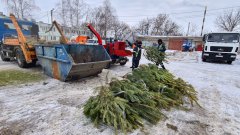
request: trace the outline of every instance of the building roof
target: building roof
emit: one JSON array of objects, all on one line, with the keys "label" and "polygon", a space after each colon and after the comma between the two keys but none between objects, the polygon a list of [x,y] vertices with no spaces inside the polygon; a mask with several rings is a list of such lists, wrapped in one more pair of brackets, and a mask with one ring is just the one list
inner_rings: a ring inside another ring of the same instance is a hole
[{"label": "building roof", "polygon": [[136,37],[147,38],[202,38],[202,36],[161,36],[155,35],[157,36],[145,35],[139,35]]},{"label": "building roof", "polygon": [[149,36],[143,35],[139,35],[136,37],[140,40],[147,41],[157,41],[159,39],[163,39],[161,40],[168,41],[170,39],[178,39],[182,40],[186,39],[190,40],[197,41],[201,42],[203,37],[199,36]]}]

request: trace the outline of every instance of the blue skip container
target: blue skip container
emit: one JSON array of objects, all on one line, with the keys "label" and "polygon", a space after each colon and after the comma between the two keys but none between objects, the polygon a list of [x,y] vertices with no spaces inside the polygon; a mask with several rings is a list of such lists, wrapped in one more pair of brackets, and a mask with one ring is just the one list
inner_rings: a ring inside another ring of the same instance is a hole
[{"label": "blue skip container", "polygon": [[102,72],[103,69],[111,62],[111,58],[110,57],[106,51],[103,46],[97,45],[92,45],[66,44],[57,44],[55,45],[36,45],[35,48],[37,56],[38,59],[43,70],[45,74],[59,80],[64,81],[75,79],[83,78],[86,77],[96,75]]}]

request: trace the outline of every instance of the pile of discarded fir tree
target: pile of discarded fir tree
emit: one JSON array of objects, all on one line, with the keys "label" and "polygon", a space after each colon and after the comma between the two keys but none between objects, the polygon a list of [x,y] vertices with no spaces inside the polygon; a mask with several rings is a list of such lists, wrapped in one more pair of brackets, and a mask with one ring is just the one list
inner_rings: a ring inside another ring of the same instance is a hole
[{"label": "pile of discarded fir tree", "polygon": [[[165,110],[169,110],[172,108],[177,108],[182,107],[186,103],[197,104],[197,93],[192,86],[180,78],[177,78],[166,70],[159,68],[156,65],[150,64],[148,65],[142,65],[131,73],[126,75],[122,80],[113,79],[108,85],[101,87],[99,92],[97,96],[91,97],[87,102],[84,107],[84,114],[92,120],[96,126],[103,124],[114,127],[116,131],[120,129],[122,132],[126,133],[144,126],[144,122],[146,121],[150,123],[155,124],[165,117],[162,111]],[[158,52],[156,48],[150,47],[146,49],[146,58],[150,60],[155,63],[164,61],[166,59],[164,54]]]}]

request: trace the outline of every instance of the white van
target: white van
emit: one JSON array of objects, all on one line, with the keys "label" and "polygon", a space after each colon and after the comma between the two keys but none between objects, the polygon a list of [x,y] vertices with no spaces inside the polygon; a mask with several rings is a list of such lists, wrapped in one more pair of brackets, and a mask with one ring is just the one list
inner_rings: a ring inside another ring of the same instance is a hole
[{"label": "white van", "polygon": [[202,55],[202,61],[212,60],[213,61],[225,61],[229,64],[231,64],[236,58],[238,50],[240,45],[239,40],[240,42],[240,34],[238,33],[209,33],[205,35],[204,35],[203,39],[204,45]]}]

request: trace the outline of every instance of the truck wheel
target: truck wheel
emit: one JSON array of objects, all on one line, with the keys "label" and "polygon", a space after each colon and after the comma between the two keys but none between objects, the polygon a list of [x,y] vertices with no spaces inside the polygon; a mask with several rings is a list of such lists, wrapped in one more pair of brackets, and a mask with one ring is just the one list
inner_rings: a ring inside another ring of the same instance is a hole
[{"label": "truck wheel", "polygon": [[232,61],[227,61],[227,64],[232,64]]},{"label": "truck wheel", "polygon": [[106,67],[105,68],[105,69],[109,69],[111,67],[111,63],[112,62],[108,63]]},{"label": "truck wheel", "polygon": [[125,65],[127,63],[128,59],[125,57],[124,57],[120,59],[119,62],[121,66]]},{"label": "truck wheel", "polygon": [[3,51],[0,51],[0,53],[2,61],[10,61],[10,58],[7,58]]},{"label": "truck wheel", "polygon": [[19,66],[19,67],[24,68],[28,67],[28,63],[27,65],[23,52],[19,49],[17,49],[16,52],[16,59]]},{"label": "truck wheel", "polygon": [[204,49],[202,52],[202,61],[205,62],[206,62],[206,58],[204,58]]},{"label": "truck wheel", "polygon": [[116,59],[112,59],[112,62],[110,63],[114,64],[118,61]]},{"label": "truck wheel", "polygon": [[120,63],[121,66],[125,65],[127,62],[126,60],[124,61],[125,60],[121,60]]},{"label": "truck wheel", "polygon": [[32,63],[28,64],[28,66],[33,67],[35,67],[37,62],[37,60],[32,60]]},{"label": "truck wheel", "polygon": [[206,58],[202,58],[202,61],[205,62],[206,62]]}]

